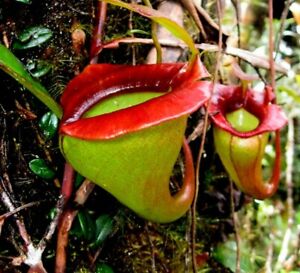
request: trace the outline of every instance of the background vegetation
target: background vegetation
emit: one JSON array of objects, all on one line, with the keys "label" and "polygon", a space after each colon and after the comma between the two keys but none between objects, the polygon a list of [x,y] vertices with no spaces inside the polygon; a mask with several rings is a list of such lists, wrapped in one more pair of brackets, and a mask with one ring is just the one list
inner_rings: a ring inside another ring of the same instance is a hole
[{"label": "background vegetation", "polygon": [[[299,121],[300,105],[300,23],[299,17],[300,1],[274,1],[273,25],[275,38],[275,61],[286,69],[287,74],[276,73],[276,90],[278,104],[282,105],[288,117],[288,124],[282,132],[282,155],[281,184],[275,196],[265,201],[254,200],[243,194],[232,185],[214,149],[211,129],[209,124],[200,169],[200,185],[197,203],[195,248],[196,252],[197,272],[240,272],[251,273],[260,272],[295,273],[300,271],[300,125]],[[59,152],[57,131],[58,121],[41,103],[5,73],[0,72],[1,91],[0,102],[0,171],[1,193],[0,212],[4,217],[0,217],[0,272],[27,272],[29,267],[18,258],[26,255],[16,221],[23,221],[34,244],[39,243],[55,214],[63,176],[64,160]],[[100,188],[96,186],[85,203],[81,205],[71,202],[69,209],[77,213],[70,232],[67,250],[67,272],[120,272],[124,273],[171,272],[178,273],[191,272],[191,245],[190,230],[192,218],[191,213],[176,222],[164,225],[152,223],[139,218]],[[91,0],[42,1],[36,0],[1,0],[0,5],[0,41],[20,59],[32,76],[40,80],[52,96],[58,100],[67,83],[89,63],[89,52],[98,3]],[[268,3],[264,1],[222,1],[221,24],[222,30],[229,35],[227,46],[238,47],[252,52],[257,56],[268,57]],[[121,8],[109,6],[104,29],[104,41],[125,37],[138,38],[151,38],[151,21]],[[99,56],[99,62],[135,64],[144,63],[153,44],[125,43],[116,48],[103,50]],[[197,44],[205,43],[217,44],[217,33],[208,28],[211,34],[206,41],[200,33],[189,10],[185,8],[181,14],[172,14],[174,20],[182,15],[184,27],[189,31]],[[204,110],[200,110],[189,118],[189,125],[186,133],[196,159],[201,139],[197,136],[202,134]],[[236,78],[231,69],[232,56],[224,54],[219,72],[219,81],[229,84],[236,83]],[[43,257],[44,268],[49,272],[55,272],[56,241],[54,236],[47,244]],[[268,70],[257,68],[241,59],[241,67],[247,73],[259,75],[260,79],[253,82],[253,86],[260,87],[263,81],[270,82]],[[3,188],[8,189],[9,195],[15,207],[29,206],[13,216],[5,216],[8,210],[4,201]],[[206,12],[217,24],[219,19],[215,0],[202,1],[202,6]],[[216,53],[202,51],[202,57],[209,71],[213,74],[216,66]],[[272,145],[268,145],[263,163],[267,178],[270,171],[275,152]],[[187,50],[164,46],[167,51],[174,53],[179,61],[186,61]],[[174,177],[180,177],[180,162],[174,167]],[[83,178],[76,175],[76,190],[81,185]],[[157,9],[160,3],[156,1],[151,4]]]}]

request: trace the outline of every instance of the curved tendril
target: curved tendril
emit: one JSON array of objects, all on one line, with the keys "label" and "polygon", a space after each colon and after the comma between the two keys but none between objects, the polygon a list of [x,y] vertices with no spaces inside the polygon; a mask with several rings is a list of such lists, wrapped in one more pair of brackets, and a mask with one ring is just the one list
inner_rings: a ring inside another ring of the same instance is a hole
[{"label": "curved tendril", "polygon": [[255,181],[255,187],[257,191],[256,196],[253,196],[259,199],[263,199],[271,197],[277,190],[279,184],[280,176],[280,169],[281,157],[280,138],[280,134],[278,129],[275,133],[275,158],[272,175],[268,183],[264,182],[261,176],[261,180]]},{"label": "curved tendril", "polygon": [[182,147],[185,160],[185,168],[183,184],[181,190],[174,196],[180,203],[185,202],[191,203],[193,200],[195,192],[195,172],[192,153],[187,141],[186,138],[184,138]]}]

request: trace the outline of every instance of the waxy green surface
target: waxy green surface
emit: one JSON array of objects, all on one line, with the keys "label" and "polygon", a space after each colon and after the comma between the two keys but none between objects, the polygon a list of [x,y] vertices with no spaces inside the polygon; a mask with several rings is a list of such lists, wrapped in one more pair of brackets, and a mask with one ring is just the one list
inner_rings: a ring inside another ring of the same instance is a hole
[{"label": "waxy green surface", "polygon": [[[60,141],[61,149],[65,157],[77,171],[109,192],[114,196],[122,203],[144,218],[158,222],[169,222],[177,219],[183,215],[190,206],[191,200],[186,198],[184,192],[180,193],[173,197],[170,193],[169,188],[169,180],[175,163],[180,151],[186,126],[187,116],[182,117],[145,129],[107,140],[88,141],[68,136],[61,136]],[[107,113],[132,106],[160,95],[158,92],[142,92],[137,93],[129,93],[107,98],[89,110],[84,116],[87,117]]]}]

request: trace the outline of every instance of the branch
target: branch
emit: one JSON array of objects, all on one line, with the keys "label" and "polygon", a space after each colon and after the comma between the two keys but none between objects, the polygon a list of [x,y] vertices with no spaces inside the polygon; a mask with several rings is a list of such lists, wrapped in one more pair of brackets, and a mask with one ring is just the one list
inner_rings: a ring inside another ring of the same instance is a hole
[{"label": "branch", "polygon": [[293,172],[294,154],[294,122],[293,117],[290,116],[288,122],[288,129],[286,149],[286,178],[285,182],[287,191],[287,199],[286,201],[287,205],[287,209],[288,223],[283,239],[280,252],[277,260],[275,268],[275,272],[279,272],[282,268],[287,257],[289,252],[289,246],[291,241],[292,233],[292,229],[294,222],[294,216],[295,212],[293,204],[293,180],[292,176]]},{"label": "branch", "polygon": [[231,212],[233,223],[235,237],[236,245],[236,266],[235,273],[240,273],[241,271],[240,262],[241,250],[240,252],[241,239],[239,235],[238,220],[238,216],[236,212],[235,211],[234,192],[233,186],[233,182],[230,178],[230,202]]},{"label": "branch", "polygon": [[[196,172],[196,189],[191,211],[192,216],[191,231],[191,241],[192,263],[192,267],[193,273],[197,273],[197,269],[196,250],[195,248],[196,244],[196,217],[197,201],[199,192],[200,178],[200,170],[202,155],[203,154],[206,135],[208,125],[208,121],[209,115],[207,110],[206,110],[204,120],[203,130],[200,147],[197,159]],[[221,64],[222,52],[222,47],[223,43],[222,39],[223,37],[221,21],[221,7],[220,0],[217,0],[217,12],[219,32],[218,47],[217,59],[215,69],[211,93],[212,95],[215,91],[216,84],[218,80],[218,72]],[[209,98],[206,109],[208,110],[211,100]]]},{"label": "branch", "polygon": [[[63,214],[60,221],[58,230],[57,241],[56,258],[55,269],[55,273],[64,273],[66,269],[66,261],[67,255],[66,250],[68,242],[69,234],[73,221],[79,211],[76,209],[67,209]],[[93,190],[96,185],[92,183],[88,180],[85,180],[77,191],[75,197],[74,201],[76,207],[82,206],[86,201],[88,197]]]},{"label": "branch", "polygon": [[16,208],[13,203],[8,193],[7,193],[3,184],[3,180],[1,176],[0,178],[0,197],[2,201],[6,207],[9,211],[9,212],[13,214],[18,228],[19,229],[19,233],[23,240],[26,248],[32,243],[30,237],[27,232],[25,225],[22,219],[17,218],[14,213],[16,210]]},{"label": "branch", "polygon": [[269,6],[268,5],[269,9],[269,60],[270,68],[271,86],[274,91],[275,89],[275,67],[273,54],[274,52],[274,44],[273,25],[273,0],[268,0]]},{"label": "branch", "polygon": [[[223,53],[231,56],[238,57],[242,59],[250,64],[255,67],[259,67],[265,69],[270,69],[270,64],[268,58],[261,56],[255,54],[247,50],[229,46],[224,49],[220,49]],[[117,48],[120,43],[131,44],[135,43],[146,44],[153,44],[153,39],[135,38],[122,38],[120,39],[115,39],[108,42],[103,45],[103,49],[108,49]],[[183,43],[168,39],[159,39],[159,43],[163,46],[177,47],[182,48],[188,47]],[[195,44],[196,48],[199,49],[210,52],[218,52],[219,48],[217,45],[205,43]],[[287,75],[288,69],[279,64],[274,64],[276,71]]]}]

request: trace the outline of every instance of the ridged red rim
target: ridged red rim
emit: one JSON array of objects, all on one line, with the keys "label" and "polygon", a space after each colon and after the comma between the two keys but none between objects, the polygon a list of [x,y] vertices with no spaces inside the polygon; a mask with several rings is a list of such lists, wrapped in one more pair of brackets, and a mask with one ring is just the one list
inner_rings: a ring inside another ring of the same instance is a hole
[{"label": "ridged red rim", "polygon": [[[282,109],[277,105],[272,103],[274,96],[272,89],[268,85],[263,92],[256,92],[250,88],[246,90],[239,86],[228,86],[217,84],[215,89],[216,91],[212,97],[209,109],[210,117],[215,125],[236,136],[246,138],[266,132],[279,130],[281,128],[287,123],[287,119]],[[226,119],[226,114],[238,109],[243,108],[258,118],[260,123],[256,129],[246,132],[240,132],[235,130]]]},{"label": "ridged red rim", "polygon": [[[68,85],[62,96],[61,101],[64,112],[60,128],[60,134],[86,139],[94,140],[99,139],[108,139],[156,125],[168,120],[175,119],[183,115],[187,115],[201,107],[208,99],[210,95],[209,89],[210,83],[206,81],[200,81],[201,78],[210,76],[198,58],[191,64],[186,64],[182,63],[168,64],[142,65],[137,66],[104,64],[90,65],[78,76],[73,79]],[[123,92],[140,92],[145,90],[150,91],[165,92],[164,95],[154,98],[140,104],[113,112],[89,118],[82,118],[83,114],[94,105],[107,96]]]}]

